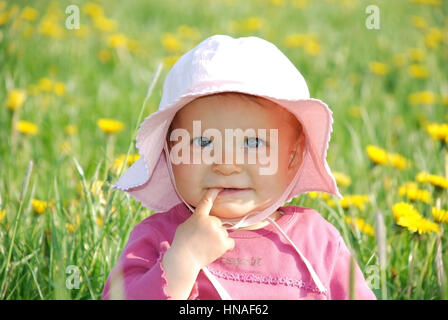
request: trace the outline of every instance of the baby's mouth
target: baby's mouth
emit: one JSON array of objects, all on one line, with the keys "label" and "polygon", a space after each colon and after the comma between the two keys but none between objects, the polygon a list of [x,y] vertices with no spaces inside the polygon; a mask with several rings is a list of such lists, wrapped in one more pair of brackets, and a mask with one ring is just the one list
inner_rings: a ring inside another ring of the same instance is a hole
[{"label": "baby's mouth", "polygon": [[251,190],[250,188],[224,188],[219,192],[218,196],[236,195],[238,195],[244,192]]}]

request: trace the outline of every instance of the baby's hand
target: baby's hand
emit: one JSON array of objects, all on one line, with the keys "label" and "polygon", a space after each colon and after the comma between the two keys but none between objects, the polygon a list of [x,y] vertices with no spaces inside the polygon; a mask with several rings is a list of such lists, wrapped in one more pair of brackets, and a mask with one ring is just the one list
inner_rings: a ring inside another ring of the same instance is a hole
[{"label": "baby's hand", "polygon": [[235,243],[233,239],[229,237],[227,230],[223,227],[220,219],[214,216],[209,216],[213,203],[221,189],[209,189],[199,203],[194,212],[186,221],[178,226],[173,240],[172,247],[191,257],[196,266],[200,269],[214,261],[228,251],[233,250]]}]

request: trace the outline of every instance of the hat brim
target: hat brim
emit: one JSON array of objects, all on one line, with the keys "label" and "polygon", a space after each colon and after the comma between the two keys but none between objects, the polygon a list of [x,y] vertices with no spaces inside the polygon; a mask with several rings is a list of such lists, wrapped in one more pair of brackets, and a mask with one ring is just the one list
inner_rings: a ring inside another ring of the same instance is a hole
[{"label": "hat brim", "polygon": [[143,205],[152,210],[163,212],[182,202],[177,193],[170,176],[166,156],[163,151],[167,133],[170,125],[177,111],[190,102],[199,97],[215,93],[232,91],[256,95],[272,101],[283,107],[295,115],[298,120],[302,125],[306,138],[306,145],[300,170],[300,177],[290,193],[287,202],[301,193],[313,191],[325,192],[341,198],[336,182],[326,161],[327,150],[332,130],[333,117],[331,111],[325,103],[318,99],[313,98],[296,100],[279,99],[248,90],[242,90],[240,85],[231,85],[224,89],[222,86],[202,90],[193,94],[185,94],[166,108],[158,111],[145,118],[138,131],[136,145],[138,152],[141,156],[132,166],[125,171],[113,188],[127,192]]}]

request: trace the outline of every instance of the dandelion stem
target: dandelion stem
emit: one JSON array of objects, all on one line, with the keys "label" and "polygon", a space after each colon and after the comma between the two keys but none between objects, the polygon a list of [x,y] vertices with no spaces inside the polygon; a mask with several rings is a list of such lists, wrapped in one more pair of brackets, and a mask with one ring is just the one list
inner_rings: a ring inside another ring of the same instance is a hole
[{"label": "dandelion stem", "polygon": [[411,294],[412,285],[413,281],[413,274],[415,261],[415,257],[417,252],[418,244],[418,239],[415,239],[414,237],[414,245],[412,250],[409,256],[409,258],[408,262],[410,267],[409,268],[409,274],[407,290],[407,294],[408,298],[411,298],[410,294]]}]

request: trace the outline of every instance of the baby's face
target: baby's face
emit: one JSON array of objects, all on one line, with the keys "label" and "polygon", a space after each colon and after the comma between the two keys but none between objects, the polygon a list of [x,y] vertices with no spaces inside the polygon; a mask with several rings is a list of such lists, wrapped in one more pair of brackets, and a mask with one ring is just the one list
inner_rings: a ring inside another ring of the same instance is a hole
[{"label": "baby's face", "polygon": [[[205,134],[205,129],[217,129],[221,134],[222,139],[221,150],[221,163],[213,162],[208,164],[204,161],[198,164],[190,163],[172,164],[177,189],[180,194],[191,206],[196,207],[199,202],[209,188],[223,187],[244,189],[236,192],[222,192],[217,196],[210,214],[224,219],[237,219],[252,211],[265,209],[278,199],[294,176],[302,161],[302,152],[304,144],[304,137],[300,132],[300,126],[294,116],[286,110],[274,104],[267,106],[261,106],[254,101],[237,95],[211,95],[194,100],[179,111],[173,120],[171,129],[184,129],[189,133],[190,159],[193,159],[193,154],[200,155],[207,147],[213,156],[218,144],[213,136]],[[236,137],[232,137],[233,158],[229,163],[225,163],[225,153],[231,150],[226,149],[225,129],[253,129],[256,134],[243,137],[244,141],[240,141],[240,149],[245,155],[243,163],[237,161],[236,156],[238,144]],[[248,155],[256,153],[271,155],[270,151],[276,154],[277,168],[272,174],[260,174],[260,169],[268,166],[266,162],[258,161],[262,156],[254,163],[248,162]],[[277,129],[278,135],[277,148],[274,148],[274,141],[270,141],[270,129]],[[193,121],[200,121],[201,130],[199,134],[193,135]],[[266,140],[257,140],[259,129],[266,129]],[[170,153],[174,151],[172,148],[183,141],[179,137],[179,141],[168,141]]]}]

